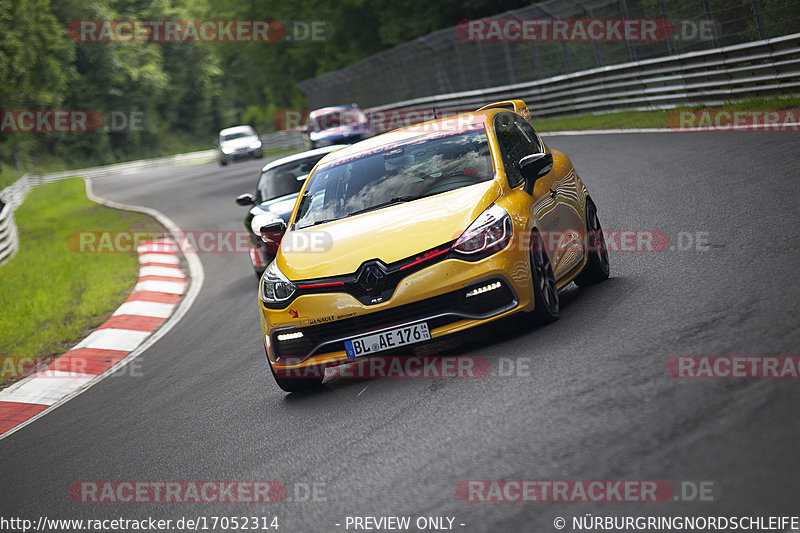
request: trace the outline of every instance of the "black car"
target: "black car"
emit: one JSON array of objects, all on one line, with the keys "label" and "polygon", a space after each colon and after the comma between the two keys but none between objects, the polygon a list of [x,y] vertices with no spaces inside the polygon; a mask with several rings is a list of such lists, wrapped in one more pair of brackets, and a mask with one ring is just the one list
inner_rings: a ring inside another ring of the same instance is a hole
[{"label": "black car", "polygon": [[329,153],[343,147],[345,145],[332,145],[299,153],[270,162],[262,168],[255,194],[245,193],[236,198],[236,204],[243,206],[252,206],[245,218],[244,225],[250,234],[249,245],[249,254],[254,271],[259,278],[274,258],[274,252],[270,253],[260,236],[259,230],[262,226],[281,219],[287,224],[298,194],[304,182],[317,162]]}]

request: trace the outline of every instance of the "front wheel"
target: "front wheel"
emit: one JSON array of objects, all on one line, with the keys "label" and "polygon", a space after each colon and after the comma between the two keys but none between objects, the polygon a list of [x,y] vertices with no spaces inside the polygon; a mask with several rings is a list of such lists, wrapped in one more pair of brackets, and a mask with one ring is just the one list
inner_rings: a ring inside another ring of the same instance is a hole
[{"label": "front wheel", "polygon": [[586,251],[588,258],[587,263],[583,271],[575,279],[575,283],[581,287],[595,284],[608,279],[610,272],[610,267],[607,248],[596,208],[591,202],[587,202],[586,213],[586,225],[587,229],[585,245]]},{"label": "front wheel", "polygon": [[533,285],[534,301],[535,306],[532,314],[535,321],[542,324],[553,322],[559,318],[559,296],[555,278],[543,241],[537,230],[532,233],[531,250],[531,273]]}]

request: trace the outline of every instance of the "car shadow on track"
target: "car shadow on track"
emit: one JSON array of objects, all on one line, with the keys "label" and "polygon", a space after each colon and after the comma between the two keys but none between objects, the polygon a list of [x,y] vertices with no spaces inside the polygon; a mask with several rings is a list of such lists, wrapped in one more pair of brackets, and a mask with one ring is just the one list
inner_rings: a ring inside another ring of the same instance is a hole
[{"label": "car shadow on track", "polygon": [[[339,390],[400,378],[417,377],[401,374],[405,372],[416,374],[425,370],[458,367],[458,357],[472,358],[472,370],[479,373],[490,368],[493,357],[483,355],[487,350],[501,343],[513,342],[539,331],[558,327],[559,322],[542,325],[534,324],[529,314],[516,314],[497,321],[413,348],[413,352],[402,350],[387,352],[383,355],[348,363],[327,369],[325,382],[319,388],[287,394],[284,400],[300,405],[315,397],[322,397]],[[591,305],[591,299],[612,291],[618,291],[626,280],[619,278],[611,278],[598,285],[580,288],[573,285],[559,292],[562,317],[569,314],[569,310],[588,300],[587,305]],[[392,374],[391,359],[401,360]],[[447,375],[439,378],[426,375],[427,379],[439,380],[450,379]],[[382,364],[372,365],[370,359],[384,359]],[[502,340],[497,339],[497,331],[502,331]]]}]

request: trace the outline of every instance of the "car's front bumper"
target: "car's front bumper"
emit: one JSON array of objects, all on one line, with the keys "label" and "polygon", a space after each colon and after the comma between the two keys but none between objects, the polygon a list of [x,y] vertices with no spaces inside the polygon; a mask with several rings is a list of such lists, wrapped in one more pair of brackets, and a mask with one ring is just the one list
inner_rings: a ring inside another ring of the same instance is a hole
[{"label": "car's front bumper", "polygon": [[[447,259],[409,275],[400,282],[392,298],[381,304],[365,305],[347,293],[308,294],[300,296],[284,309],[269,309],[259,302],[263,336],[270,362],[276,371],[319,365],[335,365],[349,360],[344,347],[344,341],[363,334],[402,324],[423,321],[428,323],[432,340],[478,326],[516,312],[532,310],[532,291],[529,259],[526,251],[511,246],[481,261],[473,262],[456,259]],[[501,287],[467,299],[466,293],[476,288],[491,284],[500,280]],[[303,337],[280,341],[278,335],[302,332]]]},{"label": "car's front bumper", "polygon": [[261,147],[255,149],[249,148],[233,151],[226,154],[222,152],[221,158],[233,161],[243,159],[254,158],[258,158],[262,156],[263,152]]}]

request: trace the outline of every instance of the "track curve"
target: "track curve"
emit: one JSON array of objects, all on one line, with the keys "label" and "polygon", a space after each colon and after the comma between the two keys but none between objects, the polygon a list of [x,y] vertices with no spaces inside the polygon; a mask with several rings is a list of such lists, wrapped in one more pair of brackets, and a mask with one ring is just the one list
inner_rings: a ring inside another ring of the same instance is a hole
[{"label": "track curve", "polygon": [[[676,380],[664,372],[668,358],[681,355],[797,355],[800,336],[797,297],[800,227],[797,174],[798,136],[788,133],[725,132],[546,137],[546,143],[569,154],[593,194],[605,229],[665,231],[675,247],[683,234],[707,233],[708,250],[668,250],[658,253],[612,253],[612,280],[588,289],[568,288],[562,295],[562,319],[537,330],[518,319],[466,335],[443,352],[526,362],[528,370],[512,376],[491,375],[476,380],[333,380],[320,393],[286,395],[275,386],[264,364],[256,306],[255,281],[245,254],[201,254],[206,283],[182,321],[141,356],[142,375],[109,378],[37,422],[0,441],[0,472],[0,508],[6,516],[82,518],[278,515],[283,531],[331,531],[349,515],[449,515],[462,531],[551,530],[555,516],[600,515],[774,515],[795,513],[799,464],[795,449],[800,388],[797,380]],[[95,179],[94,192],[108,200],[157,208],[185,230],[239,230],[245,211],[232,202],[237,194],[253,189],[262,160],[219,167],[213,163]],[[455,486],[467,479],[628,479],[713,480],[716,502],[644,504],[582,503],[469,503],[458,500]],[[212,480],[279,480],[289,489],[289,498],[278,504],[86,505],[71,501],[68,487],[78,480]],[[324,489],[317,501],[298,502],[294,491],[316,482]]]}]

